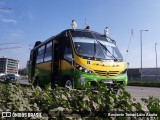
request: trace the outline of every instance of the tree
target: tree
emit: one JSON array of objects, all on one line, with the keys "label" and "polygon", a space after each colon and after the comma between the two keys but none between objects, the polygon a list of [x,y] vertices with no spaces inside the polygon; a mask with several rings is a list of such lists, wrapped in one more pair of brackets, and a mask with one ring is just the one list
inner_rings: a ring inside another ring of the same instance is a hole
[{"label": "tree", "polygon": [[21,75],[28,75],[27,68],[21,68],[23,69],[19,69],[18,73]]}]

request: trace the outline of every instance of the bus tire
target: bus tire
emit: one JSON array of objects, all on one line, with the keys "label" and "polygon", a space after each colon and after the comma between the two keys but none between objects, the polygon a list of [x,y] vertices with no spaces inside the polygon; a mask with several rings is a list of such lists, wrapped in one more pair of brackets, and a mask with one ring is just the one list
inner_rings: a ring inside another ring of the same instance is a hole
[{"label": "bus tire", "polygon": [[65,80],[64,85],[65,88],[66,86],[72,89],[73,87],[72,81],[70,79],[66,79],[68,80]]}]

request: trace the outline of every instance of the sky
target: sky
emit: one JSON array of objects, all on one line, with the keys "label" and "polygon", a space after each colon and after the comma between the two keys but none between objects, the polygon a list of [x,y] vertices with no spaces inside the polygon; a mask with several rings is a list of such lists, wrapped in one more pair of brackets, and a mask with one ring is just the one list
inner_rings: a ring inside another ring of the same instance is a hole
[{"label": "sky", "polygon": [[[121,52],[126,63],[129,63],[129,68],[137,68],[141,67],[140,34],[140,30],[150,30],[148,31],[142,31],[142,67],[147,68],[152,68],[156,67],[156,56],[155,49],[156,47],[157,53],[158,66],[160,66],[160,31],[159,33],[160,25],[160,0],[0,0],[0,57],[4,56],[10,58],[15,59],[20,61],[20,68],[25,68],[28,60],[29,60],[30,48],[31,50],[36,41],[44,41],[50,37],[55,35],[66,29],[71,29],[71,20],[76,20],[78,29],[85,29],[85,19],[91,30],[96,32],[103,33],[105,27],[109,27],[109,36],[116,41],[118,47]],[[20,47],[15,49],[2,49],[7,47]],[[13,44],[4,44],[6,43],[15,43]],[[128,48],[128,54],[126,51]],[[155,46],[155,42],[157,45]]]}]

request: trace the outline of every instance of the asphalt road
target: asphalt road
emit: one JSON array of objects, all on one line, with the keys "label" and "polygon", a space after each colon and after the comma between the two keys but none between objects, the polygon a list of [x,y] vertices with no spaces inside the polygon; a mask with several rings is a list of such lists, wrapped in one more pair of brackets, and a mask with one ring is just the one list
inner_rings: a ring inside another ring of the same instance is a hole
[{"label": "asphalt road", "polygon": [[141,98],[149,98],[149,96],[152,96],[160,99],[160,88],[152,87],[145,87],[131,86],[126,86],[125,90],[126,88],[126,92],[127,91],[131,94],[132,98],[135,98],[136,102],[138,102],[142,105],[142,109],[146,111],[148,111],[148,109],[147,108],[141,100]]},{"label": "asphalt road", "polygon": [[[20,78],[20,77],[16,80],[18,81],[12,81],[12,83],[16,83],[14,82],[26,85],[30,85],[30,83],[29,83],[27,78]],[[4,82],[3,78],[2,80],[1,78],[0,81]]]},{"label": "asphalt road", "polygon": [[126,86],[125,90],[126,88],[126,92],[127,90],[132,96],[133,97],[134,97],[138,99],[145,98],[149,98],[147,97],[151,96],[155,97],[160,98],[160,88],[154,87],[145,87],[131,86]]}]

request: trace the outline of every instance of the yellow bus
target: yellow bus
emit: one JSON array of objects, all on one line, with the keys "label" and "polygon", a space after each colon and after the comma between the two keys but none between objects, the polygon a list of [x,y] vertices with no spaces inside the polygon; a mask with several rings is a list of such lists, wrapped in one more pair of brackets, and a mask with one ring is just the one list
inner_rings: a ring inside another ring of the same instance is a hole
[{"label": "yellow bus", "polygon": [[114,87],[118,84],[125,86],[127,83],[127,79],[126,66],[122,56],[119,50],[116,45],[116,42],[106,35],[95,32],[88,29],[77,29],[67,29],[55,36],[53,36],[43,42],[37,41],[34,47],[30,52],[29,69],[29,78],[34,85],[44,86],[50,84],[53,86],[57,84],[60,86],[67,86],[73,88],[79,88],[81,89],[86,88],[90,88],[94,87],[98,85],[102,82],[113,87]]}]

